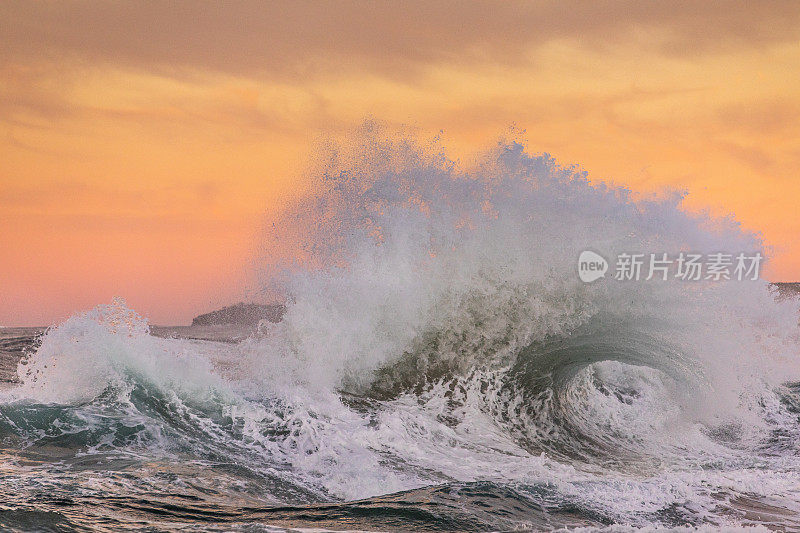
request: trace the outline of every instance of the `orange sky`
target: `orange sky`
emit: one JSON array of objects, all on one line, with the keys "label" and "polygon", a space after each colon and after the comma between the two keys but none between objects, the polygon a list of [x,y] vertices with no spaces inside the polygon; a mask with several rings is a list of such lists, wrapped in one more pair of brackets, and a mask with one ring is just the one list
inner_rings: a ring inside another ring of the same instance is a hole
[{"label": "orange sky", "polygon": [[800,2],[514,2],[288,3],[240,2],[221,7],[201,2],[10,2],[0,6],[0,325],[46,324],[119,295],[155,323],[185,323],[195,314],[241,299],[259,222],[284,194],[298,194],[303,185],[299,175],[314,139],[323,133],[337,135],[370,116],[394,124],[411,124],[432,135],[442,130],[446,145],[459,155],[487,145],[511,125],[526,129],[531,151],[548,151],[564,164],[580,163],[594,180],[607,180],[649,193],[667,186],[689,189],[688,208],[735,214],[745,227],[760,231],[775,253],[766,277],[773,280],[800,280],[800,177]]}]

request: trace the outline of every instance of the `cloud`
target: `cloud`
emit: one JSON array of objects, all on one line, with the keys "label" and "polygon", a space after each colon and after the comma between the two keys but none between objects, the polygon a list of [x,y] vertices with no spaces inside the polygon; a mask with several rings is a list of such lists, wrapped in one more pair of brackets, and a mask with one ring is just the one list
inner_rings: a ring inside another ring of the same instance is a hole
[{"label": "cloud", "polygon": [[800,107],[796,102],[785,99],[778,100],[752,101],[724,106],[718,111],[718,118],[728,129],[741,131],[752,134],[765,135],[778,135],[786,133],[789,129],[795,129],[800,121]]},{"label": "cloud", "polygon": [[650,47],[663,54],[696,54],[736,47],[758,47],[785,41],[796,41],[800,22],[800,3],[791,0],[770,2],[730,1],[726,3],[673,1],[645,2],[636,1],[444,2],[411,1],[400,4],[377,2],[263,2],[250,0],[231,3],[218,3],[178,0],[171,2],[146,1],[125,3],[98,1],[41,2],[18,1],[0,3],[0,63],[7,65],[32,62],[102,64],[189,74],[194,70],[264,76],[274,79],[301,80],[364,71],[401,79],[429,65],[448,63],[516,64],[527,61],[530,50],[549,41],[564,40],[595,48],[626,43]]},{"label": "cloud", "polygon": [[[600,53],[622,49],[669,56],[691,56],[735,50],[754,49],[784,42],[796,42],[800,27],[800,3],[792,0],[757,3],[738,0],[724,3],[674,1],[644,2],[631,0],[584,2],[575,1],[501,2],[408,1],[401,4],[377,2],[264,2],[248,0],[223,4],[190,0],[167,2],[142,1],[125,3],[80,0],[61,2],[8,1],[0,3],[0,121],[12,124],[42,127],[54,120],[103,111],[127,120],[152,119],[141,114],[159,113],[157,119],[183,120],[193,113],[190,102],[151,102],[146,108],[88,109],[71,99],[71,89],[84,85],[87,75],[119,70],[183,80],[198,86],[208,82],[208,76],[228,76],[307,89],[312,82],[373,75],[412,87],[431,69],[438,66],[536,69],[536,48],[556,41]],[[243,128],[287,128],[291,123],[283,114],[224,101],[210,106],[204,101],[201,120],[240,122]],[[309,112],[323,114],[324,101],[317,101]]]}]

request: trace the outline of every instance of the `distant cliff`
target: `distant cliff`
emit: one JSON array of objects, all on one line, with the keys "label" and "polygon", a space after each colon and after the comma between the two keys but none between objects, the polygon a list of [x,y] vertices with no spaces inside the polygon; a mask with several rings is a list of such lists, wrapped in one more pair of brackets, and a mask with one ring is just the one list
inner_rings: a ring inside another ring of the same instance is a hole
[{"label": "distant cliff", "polygon": [[261,320],[266,320],[272,322],[280,322],[286,309],[282,304],[265,305],[242,303],[233,305],[195,317],[192,322],[192,326],[229,325],[242,325],[255,327]]}]

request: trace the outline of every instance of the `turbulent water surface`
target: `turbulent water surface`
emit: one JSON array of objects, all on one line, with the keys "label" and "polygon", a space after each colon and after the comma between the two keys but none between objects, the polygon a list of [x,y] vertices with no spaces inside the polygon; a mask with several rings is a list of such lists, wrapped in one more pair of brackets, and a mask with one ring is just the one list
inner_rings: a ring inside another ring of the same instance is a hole
[{"label": "turbulent water surface", "polygon": [[[272,531],[285,529],[467,531],[579,528],[583,531],[687,528],[800,530],[800,374],[796,299],[774,297],[764,282],[615,281],[609,278],[585,285],[577,278],[576,259],[585,248],[612,256],[621,252],[764,252],[760,242],[732,222],[685,214],[679,193],[635,201],[626,191],[590,183],[579,170],[559,167],[547,156],[528,156],[519,143],[502,143],[467,168],[448,160],[438,148],[387,138],[367,127],[346,145],[320,155],[315,193],[290,206],[264,238],[265,289],[288,298],[284,319],[235,342],[154,336],[145,320],[117,299],[47,330],[31,344],[0,399],[0,530],[220,530]],[[37,332],[4,330],[0,343],[6,363]],[[288,260],[273,243],[296,247]]]}]

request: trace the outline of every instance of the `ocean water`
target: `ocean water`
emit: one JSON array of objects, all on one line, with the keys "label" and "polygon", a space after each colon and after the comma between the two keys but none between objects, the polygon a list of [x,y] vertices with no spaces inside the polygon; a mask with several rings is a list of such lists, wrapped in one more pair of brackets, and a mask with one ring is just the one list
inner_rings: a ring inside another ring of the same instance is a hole
[{"label": "ocean water", "polygon": [[[763,281],[579,281],[577,255],[588,248],[609,257],[624,252],[759,252],[769,255],[756,235],[743,231],[733,220],[686,213],[678,191],[640,199],[623,189],[592,183],[580,169],[560,166],[547,155],[529,155],[522,143],[504,140],[467,163],[450,160],[437,144],[388,135],[369,123],[342,144],[320,148],[308,173],[315,183],[311,195],[290,203],[265,228],[260,263],[264,294],[287,298],[285,317],[233,342],[154,336],[147,321],[119,299],[75,315],[38,336],[17,366],[17,377],[0,391],[0,529],[14,531],[323,531],[503,531],[512,530],[641,531],[800,531],[800,335],[797,299],[776,297]],[[4,332],[5,359],[37,332]]]}]

